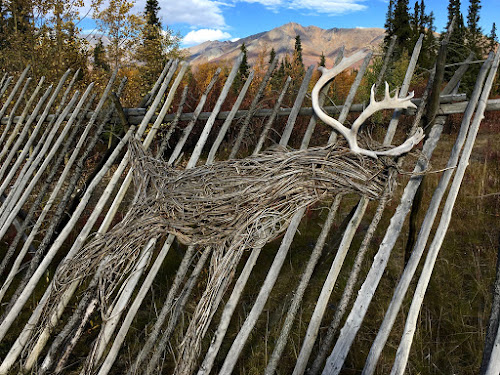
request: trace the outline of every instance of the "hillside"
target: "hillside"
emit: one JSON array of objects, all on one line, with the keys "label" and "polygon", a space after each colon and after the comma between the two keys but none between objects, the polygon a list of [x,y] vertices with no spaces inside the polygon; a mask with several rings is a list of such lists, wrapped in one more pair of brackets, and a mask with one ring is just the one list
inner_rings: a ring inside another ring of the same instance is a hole
[{"label": "hillside", "polygon": [[315,64],[319,62],[321,53],[324,53],[328,66],[332,62],[338,50],[344,45],[348,54],[362,47],[379,45],[384,36],[384,29],[378,28],[362,28],[346,29],[334,28],[326,30],[315,26],[309,26],[305,27],[296,23],[289,23],[274,29],[246,37],[234,42],[228,41],[208,41],[185,50],[190,56],[190,62],[194,65],[210,61],[232,60],[238,55],[240,46],[243,42],[247,48],[247,54],[250,64],[257,59],[259,52],[264,50],[269,52],[273,47],[280,58],[287,54],[292,54],[296,35],[300,35],[303,49],[303,58],[305,65]]}]

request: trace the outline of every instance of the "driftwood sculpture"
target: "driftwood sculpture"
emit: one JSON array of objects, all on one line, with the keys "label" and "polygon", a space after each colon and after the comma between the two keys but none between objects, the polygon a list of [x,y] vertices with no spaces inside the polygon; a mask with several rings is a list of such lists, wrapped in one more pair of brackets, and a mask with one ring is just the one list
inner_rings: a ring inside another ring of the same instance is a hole
[{"label": "driftwood sculpture", "polygon": [[180,171],[146,153],[135,140],[130,147],[137,188],[139,192],[138,198],[121,223],[105,235],[97,237],[72,258],[60,266],[54,278],[54,287],[46,305],[41,330],[50,328],[49,316],[54,315],[61,297],[69,285],[92,276],[96,279],[85,293],[99,296],[101,311],[105,317],[109,312],[116,290],[130,273],[139,258],[141,251],[149,240],[167,234],[174,234],[185,245],[209,246],[213,249],[209,276],[205,290],[195,309],[179,350],[176,374],[190,374],[197,363],[203,337],[223,295],[233,279],[235,270],[244,251],[265,244],[283,233],[295,213],[302,208],[340,194],[355,193],[377,200],[384,190],[389,174],[387,168],[394,165],[392,158],[377,158],[377,156],[396,156],[408,151],[423,138],[421,129],[399,147],[386,150],[375,145],[374,150],[360,147],[356,137],[362,123],[375,112],[382,109],[406,108],[414,106],[410,100],[413,95],[400,99],[390,96],[387,87],[385,97],[380,103],[375,101],[373,89],[371,103],[349,129],[325,114],[318,105],[319,90],[337,74],[364,56],[362,52],[343,60],[337,67],[324,71],[312,94],[314,108],[321,119],[338,131],[347,139],[350,149],[331,145],[296,151],[280,149],[239,160],[230,160]]}]

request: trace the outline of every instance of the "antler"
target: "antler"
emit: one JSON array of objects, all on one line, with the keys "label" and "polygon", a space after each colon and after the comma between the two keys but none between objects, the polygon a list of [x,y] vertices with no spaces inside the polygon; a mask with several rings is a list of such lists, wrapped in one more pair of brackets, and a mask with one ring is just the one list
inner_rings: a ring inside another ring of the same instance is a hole
[{"label": "antler", "polygon": [[375,151],[364,149],[358,146],[357,135],[360,127],[364,121],[376,112],[385,109],[396,109],[417,108],[411,101],[414,95],[413,92],[404,98],[399,98],[399,91],[397,91],[394,97],[390,97],[389,86],[386,82],[384,99],[378,103],[375,99],[374,85],[371,89],[370,103],[368,106],[354,122],[351,128],[347,128],[337,120],[327,115],[322,109],[319,104],[319,95],[320,91],[328,82],[345,69],[366,56],[368,51],[362,50],[347,58],[344,58],[338,65],[331,69],[327,69],[323,67],[318,68],[322,74],[312,91],[312,106],[317,116],[324,122],[332,127],[346,138],[350,147],[352,152],[368,156],[375,158],[379,155],[392,156],[398,156],[409,151],[424,138],[424,134],[422,129],[418,128],[416,132],[401,145],[386,151]]}]

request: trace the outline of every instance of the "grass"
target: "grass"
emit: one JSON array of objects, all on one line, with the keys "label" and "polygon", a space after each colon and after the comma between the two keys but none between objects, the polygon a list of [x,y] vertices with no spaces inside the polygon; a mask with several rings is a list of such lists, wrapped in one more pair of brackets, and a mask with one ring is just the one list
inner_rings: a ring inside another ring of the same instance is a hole
[{"label": "grass", "polygon": [[[494,278],[500,221],[500,113],[488,113],[482,125],[461,190],[456,203],[451,223],[436,264],[420,315],[408,365],[408,374],[476,374],[479,369],[491,302],[491,288]],[[321,206],[309,209],[300,226],[278,280],[238,362],[235,374],[262,374],[279,334],[294,293],[327,214],[328,201]],[[293,327],[279,367],[278,374],[288,374],[292,372],[313,309],[343,233],[343,221],[356,203],[356,197],[348,197],[342,203],[324,252],[314,273]],[[343,374],[359,374],[404,266],[404,252],[407,230],[406,223],[391,256],[387,268],[345,364]],[[169,253],[129,333],[126,344],[122,350],[114,373],[121,373],[134,358],[144,341],[146,328],[152,326],[168,292],[185,249],[176,245]],[[222,365],[223,359],[256,298],[281,241],[277,239],[263,249],[235,313],[224,343],[216,362],[216,369]],[[358,248],[376,207],[376,202],[372,202],[349,251],[326,311],[319,334],[321,343],[341,296]],[[414,280],[377,368],[377,374],[386,374],[390,371],[400,338],[416,281]],[[436,170],[444,167],[455,138],[458,118],[452,118],[433,158],[432,167]],[[396,197],[389,204],[364,262],[360,280],[364,278],[371,265],[371,261],[381,242],[390,219],[399,201]],[[86,339],[81,341],[69,363],[80,363],[99,329],[99,315],[96,320],[87,327]],[[424,204],[428,204],[441,173],[427,175]],[[186,328],[189,315],[194,309],[194,303],[189,303],[185,313],[178,325],[177,334]],[[168,353],[165,359],[165,374],[172,369],[174,357]],[[200,279],[194,293],[198,297],[204,288],[205,272]],[[408,176],[400,176],[397,198],[408,180]],[[10,345],[1,344],[0,356],[4,355]],[[209,330],[208,336],[217,328],[214,323]],[[315,358],[317,346],[310,357]],[[313,142],[321,142],[320,138],[314,138]],[[208,348],[209,338],[203,344]]]},{"label": "grass", "polygon": [[[491,303],[491,286],[493,282],[498,248],[498,234],[500,211],[499,195],[495,195],[500,189],[500,143],[495,116],[489,113],[483,123],[454,211],[453,217],[434,270],[419,319],[407,370],[409,374],[476,374],[479,369]],[[319,224],[324,221],[324,211],[311,211],[300,227],[278,281],[239,361],[237,374],[261,374],[277,339],[295,288],[319,232]],[[356,338],[342,374],[359,374],[404,266],[404,251],[407,229],[405,224],[364,322]],[[279,374],[291,374],[317,297],[336,250],[332,245],[342,232],[338,230],[340,222],[353,205],[344,204],[325,253],[321,259],[309,286],[298,317],[293,328],[279,368]],[[351,248],[333,293],[320,330],[320,340],[333,316],[344,287],[355,253],[375,207],[372,203]],[[255,297],[274,255],[271,246],[263,252],[237,313],[237,321],[232,323],[231,336],[235,335]],[[390,371],[405,322],[416,280],[414,280],[377,369],[377,374],[386,374]],[[387,209],[365,261],[361,277],[365,276],[371,264],[371,260],[380,243],[391,215],[399,201],[395,198]],[[456,136],[453,130],[451,134],[444,134],[432,164],[433,169],[443,168]],[[428,203],[441,174],[436,173],[428,175],[424,197],[424,205]],[[223,358],[229,347],[225,349],[219,358]],[[402,180],[398,190],[406,184]],[[421,214],[419,226],[423,218]]]},{"label": "grass", "polygon": [[[489,113],[483,124],[454,211],[453,218],[435,267],[419,318],[417,330],[410,354],[408,374],[476,374],[479,369],[491,302],[491,291],[498,248],[497,242],[500,212],[500,195],[489,195],[500,191],[500,136],[497,131],[500,125],[495,116]],[[308,210],[291,247],[279,278],[237,364],[235,374],[262,374],[278,337],[294,292],[326,216],[326,210],[317,208]],[[408,228],[406,223],[393,251],[388,266],[346,361],[342,374],[359,374],[386,310],[404,266],[404,250]],[[295,322],[278,369],[279,375],[292,373],[310,317],[342,235],[342,222],[355,204],[357,198],[349,197],[342,204],[323,254],[314,273]],[[124,364],[131,361],[143,342],[144,328],[153,324],[155,313],[160,309],[182,254],[181,248],[170,252],[156,280],[155,285],[129,335],[128,345],[122,350],[117,374]],[[232,342],[250,310],[270,267],[280,243],[278,239],[263,249],[237,308],[214,368],[220,368]],[[321,342],[338,304],[356,253],[377,203],[372,202],[356,236],[332,295],[319,333]],[[411,295],[416,284],[414,280],[377,368],[377,374],[386,374],[390,372],[411,300]],[[396,198],[390,202],[364,262],[358,287],[371,266],[371,261],[383,237],[389,221],[400,200]],[[451,134],[444,134],[432,162],[433,169],[443,169],[454,141],[456,125],[450,124]],[[424,197],[424,205],[428,203],[441,173],[428,175]],[[189,303],[177,333],[185,328],[195,304]],[[172,370],[174,358],[170,353],[165,359],[165,374]],[[397,197],[409,178],[400,175]],[[203,291],[206,274],[200,278],[195,295]],[[208,336],[216,329],[216,324],[211,325]],[[316,357],[316,346],[310,358]],[[210,345],[207,337],[203,347]],[[220,310],[214,320],[218,321]]]}]

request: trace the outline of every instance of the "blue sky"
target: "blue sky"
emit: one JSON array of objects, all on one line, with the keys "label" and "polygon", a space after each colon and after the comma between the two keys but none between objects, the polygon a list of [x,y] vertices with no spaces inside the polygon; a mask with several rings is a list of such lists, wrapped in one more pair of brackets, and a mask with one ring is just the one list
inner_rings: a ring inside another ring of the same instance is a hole
[{"label": "blue sky", "polygon": [[[378,27],[383,28],[389,0],[158,0],[161,8],[160,16],[164,25],[177,32],[183,37],[183,46],[189,46],[201,43],[208,40],[234,40],[274,28],[289,22],[296,22],[305,26],[314,25],[325,29],[334,28]],[[494,21],[500,30],[500,0],[481,0],[480,23],[485,33],[489,34]],[[427,12],[433,11],[435,15],[437,31],[441,32],[444,28],[447,20],[447,0],[424,0]],[[79,24],[87,31],[94,27],[94,22],[88,17]],[[145,0],[136,0],[134,12],[143,12]],[[462,0],[462,10],[465,19],[469,2]],[[410,0],[410,7],[415,2]]]}]

